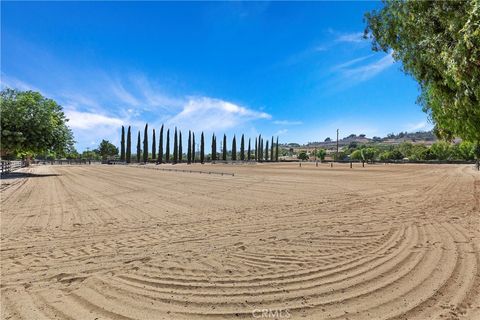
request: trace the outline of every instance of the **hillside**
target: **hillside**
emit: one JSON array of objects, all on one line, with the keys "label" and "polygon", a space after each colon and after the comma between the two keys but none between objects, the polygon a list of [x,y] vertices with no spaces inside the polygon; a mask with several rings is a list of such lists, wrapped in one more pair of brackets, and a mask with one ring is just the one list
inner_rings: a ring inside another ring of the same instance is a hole
[{"label": "hillside", "polygon": [[[358,145],[363,144],[374,144],[393,145],[397,145],[403,142],[410,142],[414,144],[418,144],[431,145],[438,140],[432,131],[419,131],[414,133],[402,132],[395,134],[391,133],[384,137],[379,137],[375,136],[371,138],[368,137],[364,134],[350,134],[349,136],[339,139],[338,145],[340,149],[353,143]],[[329,150],[336,149],[336,140],[331,138],[327,138],[322,142],[309,142],[306,144],[301,145],[297,143],[289,143],[281,145],[285,148],[297,150],[297,149],[308,150],[317,148],[321,148]]]}]

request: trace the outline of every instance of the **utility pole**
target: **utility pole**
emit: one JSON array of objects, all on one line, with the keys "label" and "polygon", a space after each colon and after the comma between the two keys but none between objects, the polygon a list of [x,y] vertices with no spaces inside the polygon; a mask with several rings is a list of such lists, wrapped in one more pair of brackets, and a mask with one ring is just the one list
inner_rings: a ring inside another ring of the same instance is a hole
[{"label": "utility pole", "polygon": [[336,132],[337,136],[336,143],[336,159],[334,160],[338,161],[339,144],[339,129],[337,129]]}]

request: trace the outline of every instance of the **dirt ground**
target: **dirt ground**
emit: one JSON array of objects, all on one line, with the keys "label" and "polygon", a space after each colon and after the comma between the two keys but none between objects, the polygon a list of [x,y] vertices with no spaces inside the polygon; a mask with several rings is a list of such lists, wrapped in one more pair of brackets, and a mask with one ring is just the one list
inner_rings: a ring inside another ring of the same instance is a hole
[{"label": "dirt ground", "polygon": [[352,170],[346,165],[330,165],[299,164],[207,165],[162,165],[161,168],[211,171],[231,173],[235,176],[155,170],[160,166],[134,167],[100,165],[82,166],[39,166],[28,169],[29,175],[16,174],[1,181],[1,319],[349,319],[480,319],[480,174],[467,165],[368,165],[364,168],[357,164]]}]

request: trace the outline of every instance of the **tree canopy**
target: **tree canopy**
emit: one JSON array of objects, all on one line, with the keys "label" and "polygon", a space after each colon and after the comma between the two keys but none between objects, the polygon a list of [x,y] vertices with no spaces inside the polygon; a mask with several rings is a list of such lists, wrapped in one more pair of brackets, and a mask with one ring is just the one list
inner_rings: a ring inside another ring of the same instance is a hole
[{"label": "tree canopy", "polygon": [[68,154],[73,148],[74,141],[72,132],[67,125],[68,120],[65,116],[60,105],[57,104],[54,100],[43,97],[40,93],[31,91],[20,91],[8,88],[1,91],[0,98],[0,106],[1,132],[0,147],[2,155],[7,155],[49,153],[54,153],[58,156]]},{"label": "tree canopy", "polygon": [[117,156],[119,152],[118,148],[107,140],[102,140],[98,148],[98,152],[101,156],[104,160],[105,159],[108,157]]},{"label": "tree canopy", "polygon": [[400,1],[386,0],[382,8],[365,14],[366,24],[365,36],[370,36],[373,41],[373,50],[391,52],[394,59],[402,62],[404,71],[414,77],[421,86],[420,102],[435,124],[435,131],[437,135],[448,140],[456,136],[471,142],[480,143],[480,2],[472,0],[468,1]]}]

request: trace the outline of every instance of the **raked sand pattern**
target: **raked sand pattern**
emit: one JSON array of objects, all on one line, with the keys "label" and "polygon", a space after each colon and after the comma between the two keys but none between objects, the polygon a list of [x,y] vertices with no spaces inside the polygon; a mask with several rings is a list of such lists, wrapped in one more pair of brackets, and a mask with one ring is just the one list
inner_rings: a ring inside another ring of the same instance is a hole
[{"label": "raked sand pattern", "polygon": [[[195,165],[187,167],[193,170],[232,172],[234,176],[159,171],[152,165],[147,168],[114,166],[41,166],[28,169],[34,177],[2,180],[1,203],[1,319],[380,319],[480,319],[480,174],[467,165],[369,165],[364,168],[307,164],[300,168],[295,164],[254,165]],[[174,168],[187,168],[186,164]]]}]

